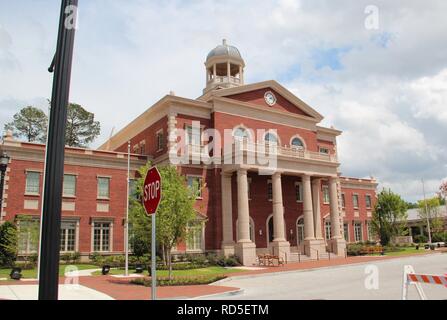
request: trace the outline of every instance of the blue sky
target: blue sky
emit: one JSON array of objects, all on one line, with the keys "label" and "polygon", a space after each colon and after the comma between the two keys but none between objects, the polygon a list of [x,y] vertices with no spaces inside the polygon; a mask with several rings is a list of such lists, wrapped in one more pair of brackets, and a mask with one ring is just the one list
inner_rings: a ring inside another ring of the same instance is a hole
[{"label": "blue sky", "polygon": [[[443,1],[375,1],[379,19],[377,29],[365,29],[365,9],[371,1],[288,0],[260,1],[248,0],[208,1],[80,0],[79,27],[76,38],[71,94],[71,100],[81,104],[94,113],[102,125],[102,135],[91,147],[96,147],[108,137],[113,128],[118,130],[171,90],[178,95],[192,98],[199,97],[204,86],[205,72],[203,64],[208,52],[226,38],[229,43],[238,47],[246,62],[246,82],[276,79],[326,117],[322,125],[337,127],[344,132],[339,141],[343,174],[362,177],[373,175],[386,187],[390,187],[412,201],[422,197],[421,178],[426,179],[428,192],[433,195],[442,179],[447,177],[447,147],[444,138],[447,134],[447,43],[439,40],[445,38],[447,4]],[[51,94],[52,75],[47,72],[55,48],[59,1],[40,0],[0,1],[0,129],[22,106],[33,105],[46,109],[46,100]]]}]

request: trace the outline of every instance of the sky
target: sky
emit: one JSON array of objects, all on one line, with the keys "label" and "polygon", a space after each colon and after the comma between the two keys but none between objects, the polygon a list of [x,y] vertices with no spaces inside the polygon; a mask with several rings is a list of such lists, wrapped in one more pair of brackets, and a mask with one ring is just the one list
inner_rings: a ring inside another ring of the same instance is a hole
[{"label": "sky", "polygon": [[[102,134],[90,147],[97,147],[107,139],[114,128],[115,133],[170,91],[191,99],[200,96],[205,85],[204,61],[209,51],[226,39],[240,50],[246,64],[246,84],[273,79],[280,83],[325,116],[322,125],[334,127],[344,132],[338,141],[342,174],[347,176],[362,177],[374,176],[380,183],[379,188],[390,188],[408,201],[422,199],[422,178],[429,196],[434,195],[443,179],[447,179],[447,40],[447,1],[396,0],[392,1],[332,0],[216,1],[208,0],[173,1],[169,0],[80,0],[78,28],[76,37],[70,99],[94,113],[102,126]],[[53,0],[0,0],[0,131],[22,107],[33,105],[46,110],[52,87],[52,75],[46,72],[55,50],[60,3]]]}]

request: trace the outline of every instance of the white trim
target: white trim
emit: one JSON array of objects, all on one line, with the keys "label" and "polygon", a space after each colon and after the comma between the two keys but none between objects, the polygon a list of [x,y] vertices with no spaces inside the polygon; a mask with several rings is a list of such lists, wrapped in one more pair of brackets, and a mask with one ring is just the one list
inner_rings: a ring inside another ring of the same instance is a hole
[{"label": "white trim", "polygon": [[237,124],[234,128],[233,126],[232,135],[233,139],[235,139],[235,131],[238,129],[243,129],[247,132],[249,141],[251,142],[255,142],[254,137],[253,129],[250,128],[246,126],[242,123],[238,125]]}]

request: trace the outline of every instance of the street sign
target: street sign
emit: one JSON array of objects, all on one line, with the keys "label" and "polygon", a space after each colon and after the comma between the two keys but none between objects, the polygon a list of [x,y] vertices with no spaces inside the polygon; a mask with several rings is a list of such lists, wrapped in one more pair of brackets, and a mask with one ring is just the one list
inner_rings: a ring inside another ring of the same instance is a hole
[{"label": "street sign", "polygon": [[143,191],[143,203],[145,210],[148,215],[152,215],[155,214],[161,199],[161,177],[159,172],[157,168],[153,167],[148,171],[144,182]]},{"label": "street sign", "polygon": [[147,172],[143,187],[143,205],[147,214],[147,215],[151,216],[152,228],[151,255],[151,268],[152,270],[151,275],[152,283],[151,288],[152,296],[152,300],[156,300],[156,217],[155,215],[160,202],[161,198],[162,185],[161,176],[157,168],[153,167]]}]

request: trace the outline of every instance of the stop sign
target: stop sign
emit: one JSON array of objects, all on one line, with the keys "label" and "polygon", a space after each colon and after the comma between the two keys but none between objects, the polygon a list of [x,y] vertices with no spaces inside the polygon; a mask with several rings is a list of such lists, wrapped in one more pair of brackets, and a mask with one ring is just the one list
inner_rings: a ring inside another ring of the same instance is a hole
[{"label": "stop sign", "polygon": [[156,213],[159,204],[161,199],[161,177],[159,172],[157,168],[153,167],[148,171],[144,182],[143,189],[143,203],[145,210],[148,215],[152,215]]}]

